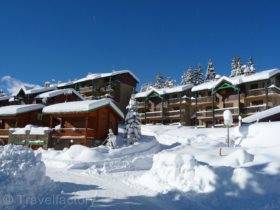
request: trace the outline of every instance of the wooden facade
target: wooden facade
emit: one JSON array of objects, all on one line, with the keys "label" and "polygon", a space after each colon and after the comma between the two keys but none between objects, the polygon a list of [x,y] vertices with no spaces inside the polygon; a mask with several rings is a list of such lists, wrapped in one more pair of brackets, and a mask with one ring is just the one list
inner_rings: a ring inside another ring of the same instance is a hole
[{"label": "wooden facade", "polygon": [[86,100],[98,99],[106,97],[110,97],[115,101],[117,106],[124,112],[126,111],[126,107],[128,104],[132,93],[134,93],[136,86],[138,82],[137,78],[128,71],[116,71],[116,72],[101,74],[100,76],[96,76],[90,77],[90,74],[88,77],[75,81],[58,85],[58,88],[72,88],[79,92]]}]

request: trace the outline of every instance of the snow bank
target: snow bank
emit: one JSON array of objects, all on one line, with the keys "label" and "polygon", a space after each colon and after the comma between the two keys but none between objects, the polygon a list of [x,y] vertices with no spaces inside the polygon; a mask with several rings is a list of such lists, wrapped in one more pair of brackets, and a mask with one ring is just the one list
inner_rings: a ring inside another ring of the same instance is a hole
[{"label": "snow bank", "polygon": [[208,165],[201,165],[193,156],[181,153],[167,152],[162,152],[153,156],[153,164],[152,169],[138,179],[138,183],[159,192],[166,192],[172,190],[179,190],[185,192],[190,191],[194,191],[202,193],[211,192],[215,189],[214,186],[216,182],[216,175]]},{"label": "snow bank", "polygon": [[160,145],[155,138],[143,138],[138,142],[132,145],[128,146],[123,146],[119,148],[115,149],[111,149],[105,146],[101,146],[93,148],[89,148],[81,145],[74,145],[69,148],[62,151],[56,151],[51,149],[47,150],[42,150],[36,151],[42,154],[43,159],[45,163],[48,167],[57,168],[82,169],[88,169],[88,173],[104,173],[117,172],[131,170],[137,170],[150,169],[152,165],[152,155],[160,151],[161,149]]},{"label": "snow bank", "polygon": [[237,167],[249,162],[252,162],[254,159],[254,155],[253,155],[249,153],[245,150],[241,148],[240,148],[226,156],[222,161],[223,161],[223,165],[226,166]]},{"label": "snow bank", "polygon": [[[30,197],[34,197],[46,192],[52,186],[52,182],[50,180],[46,175],[46,169],[44,164],[41,160],[41,155],[35,155],[32,150],[22,146],[7,145],[0,148],[0,209],[4,209],[9,207],[11,209],[18,209],[17,205],[20,205],[19,199],[24,198],[21,196]],[[8,199],[6,199],[8,195]]]}]

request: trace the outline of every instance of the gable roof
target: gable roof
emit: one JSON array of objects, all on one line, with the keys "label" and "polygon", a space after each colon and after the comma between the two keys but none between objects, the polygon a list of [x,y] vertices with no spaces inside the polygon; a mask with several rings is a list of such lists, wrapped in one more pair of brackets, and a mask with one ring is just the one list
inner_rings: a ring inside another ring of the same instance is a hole
[{"label": "gable roof", "polygon": [[119,71],[115,71],[108,73],[97,73],[89,74],[85,77],[75,80],[67,82],[61,83],[58,84],[57,87],[63,87],[69,85],[76,84],[82,82],[93,80],[101,78],[109,77],[117,75],[126,74],[130,74],[138,83],[139,81],[139,79],[129,70],[121,70]]},{"label": "gable roof", "polygon": [[17,96],[21,91],[25,92],[23,93],[27,95],[41,93],[57,89],[58,88],[54,86],[46,87],[39,87],[31,88],[27,88],[23,86],[23,87],[18,90],[16,94],[15,94],[12,96]]},{"label": "gable roof", "polygon": [[269,69],[271,70],[267,70],[255,73],[251,75],[242,75],[234,77],[228,77],[224,76],[217,80],[213,80],[208,82],[203,83],[192,88],[192,92],[193,92],[204,90],[210,90],[214,88],[223,80],[225,80],[229,82],[234,85],[237,85],[250,82],[263,80],[268,79],[275,75],[280,73],[280,70],[278,69]]},{"label": "gable roof", "polygon": [[191,84],[186,84],[188,85],[183,85],[177,86],[170,88],[163,88],[161,89],[153,88],[149,90],[137,93],[136,95],[135,93],[135,98],[141,98],[146,97],[152,93],[153,92],[155,92],[159,94],[160,95],[168,94],[173,93],[181,92],[188,89],[190,89],[194,86]]},{"label": "gable roof", "polygon": [[103,98],[105,99],[93,100],[78,101],[70,102],[60,103],[48,106],[47,106],[43,109],[43,113],[47,114],[64,113],[73,113],[86,112],[93,111],[100,108],[106,106],[110,106],[121,118],[125,118],[123,113],[115,104],[112,99],[107,98]]},{"label": "gable roof", "polygon": [[84,97],[82,95],[72,88],[69,88],[65,89],[58,89],[42,93],[35,97],[38,98],[42,99],[45,98],[50,98],[55,97],[59,95],[71,95],[72,93],[76,95],[82,100],[84,100]]},{"label": "gable roof", "polygon": [[12,105],[0,107],[0,116],[16,116],[18,114],[25,113],[33,111],[42,109],[45,106],[41,104],[27,104],[25,105]]}]

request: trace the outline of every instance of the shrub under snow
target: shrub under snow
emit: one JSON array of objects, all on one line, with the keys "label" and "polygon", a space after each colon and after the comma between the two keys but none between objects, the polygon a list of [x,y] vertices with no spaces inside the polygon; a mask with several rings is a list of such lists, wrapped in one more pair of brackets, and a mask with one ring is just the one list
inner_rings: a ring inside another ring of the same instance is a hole
[{"label": "shrub under snow", "polygon": [[[23,205],[18,201],[24,196],[25,198],[30,197],[38,196],[42,193],[46,191],[47,187],[49,189],[51,183],[50,179],[46,175],[46,169],[44,164],[41,160],[41,154],[35,155],[32,150],[22,146],[11,145],[8,145],[0,147],[0,209],[16,209],[18,205]],[[10,199],[5,199],[8,197]]]},{"label": "shrub under snow", "polygon": [[213,185],[216,183],[216,175],[209,166],[205,165],[201,165],[193,156],[185,154],[179,153],[165,152],[154,155],[152,169],[138,179],[139,183],[152,189],[161,192],[165,192],[171,190],[189,191],[204,192],[210,192],[215,189]]}]

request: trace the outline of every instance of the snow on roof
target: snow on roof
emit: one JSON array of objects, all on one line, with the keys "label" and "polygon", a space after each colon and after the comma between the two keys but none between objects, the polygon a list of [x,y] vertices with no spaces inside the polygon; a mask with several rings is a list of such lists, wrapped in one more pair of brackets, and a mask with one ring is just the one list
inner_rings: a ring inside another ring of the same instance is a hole
[{"label": "snow on roof", "polygon": [[264,111],[258,112],[250,116],[246,117],[242,119],[242,122],[247,123],[252,123],[260,120],[280,113],[280,105],[266,110]]},{"label": "snow on roof", "polygon": [[19,114],[33,111],[42,109],[45,106],[41,104],[28,104],[26,105],[12,105],[0,107],[0,116],[13,116]]},{"label": "snow on roof", "polygon": [[161,89],[153,88],[149,90],[137,93],[136,95],[135,93],[135,98],[138,98],[147,97],[150,93],[155,92],[159,94],[160,95],[162,95],[172,93],[181,92],[188,89],[190,89],[194,86],[191,84],[186,84],[188,85],[183,85],[177,86],[170,88],[163,88]]},{"label": "snow on roof", "polygon": [[97,73],[89,74],[85,77],[77,80],[61,83],[60,83],[56,86],[61,87],[68,85],[75,84],[81,82],[103,78],[118,75],[127,73],[131,75],[138,83],[139,81],[139,79],[129,70],[121,70],[119,71],[115,71],[108,73]]},{"label": "snow on roof", "polygon": [[0,102],[1,101],[9,100],[10,98],[10,96],[1,96],[0,98]]},{"label": "snow on roof", "polygon": [[28,88],[24,87],[20,88],[16,94],[14,94],[14,96],[18,95],[21,90],[23,90],[26,95],[40,93],[49,91],[57,89],[57,87],[53,86],[49,86],[51,87],[42,87]]},{"label": "snow on roof", "polygon": [[103,98],[105,99],[93,100],[80,101],[70,102],[60,103],[48,106],[47,106],[43,109],[43,113],[47,114],[58,113],[64,113],[83,112],[87,112],[92,111],[105,106],[109,106],[113,109],[123,118],[124,118],[124,114],[122,112],[115,104],[112,99],[107,98]]},{"label": "snow on roof", "polygon": [[192,92],[194,92],[204,90],[210,90],[214,88],[223,80],[225,80],[233,84],[234,85],[256,81],[268,79],[275,75],[276,74],[280,73],[280,70],[278,69],[269,69],[271,70],[267,70],[255,73],[251,75],[242,75],[234,77],[228,77],[224,76],[220,78],[217,80],[215,80],[203,83],[192,88]]},{"label": "snow on roof", "polygon": [[42,93],[35,97],[38,98],[42,98],[40,99],[46,98],[50,98],[60,95],[71,95],[73,93],[79,97],[80,99],[84,100],[83,96],[75,90],[71,88],[66,88],[68,89],[59,89],[46,92]]}]

